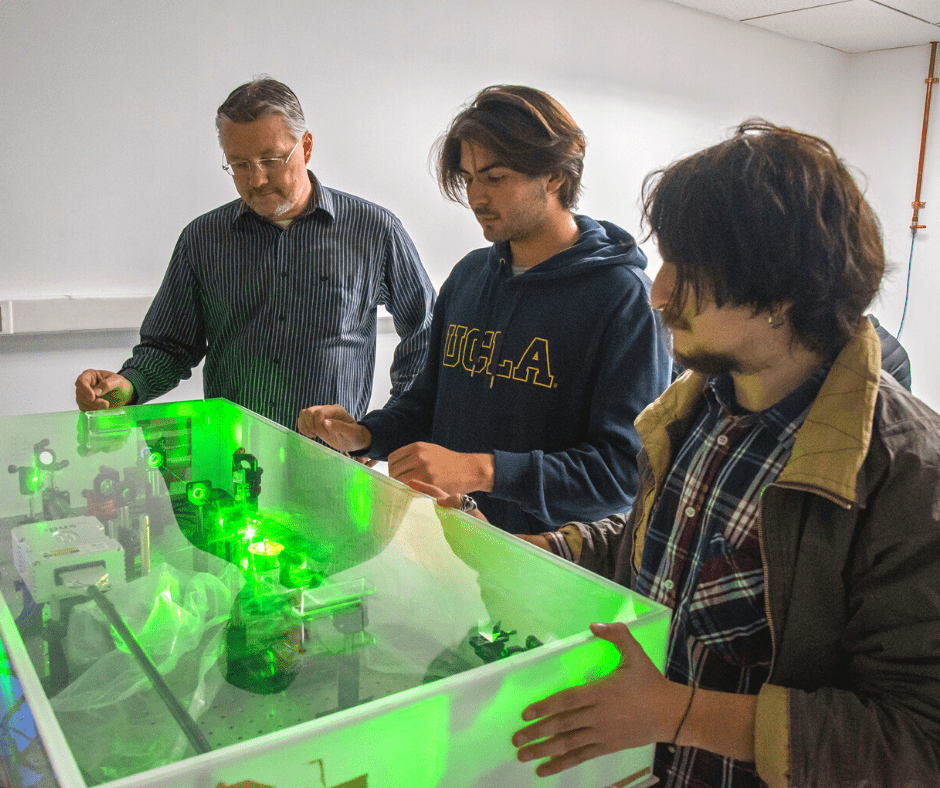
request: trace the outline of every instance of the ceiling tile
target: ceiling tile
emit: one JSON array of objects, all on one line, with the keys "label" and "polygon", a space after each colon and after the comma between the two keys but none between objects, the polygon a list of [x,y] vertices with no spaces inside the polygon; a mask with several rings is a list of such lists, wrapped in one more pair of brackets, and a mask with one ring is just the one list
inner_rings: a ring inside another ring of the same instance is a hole
[{"label": "ceiling tile", "polygon": [[[738,21],[774,14],[783,13],[811,7],[819,5],[827,0],[673,0],[682,5]],[[850,2],[853,0],[828,0],[828,2]],[[926,0],[926,2],[936,2],[936,0]]]},{"label": "ceiling tile", "polygon": [[909,46],[917,46],[940,40],[940,0],[671,0],[677,4],[758,27],[797,39],[819,43],[849,53],[855,53]]},{"label": "ceiling tile", "polygon": [[940,28],[877,3],[854,0],[849,2],[820,6],[794,12],[748,20],[748,24],[791,37],[826,45],[847,53],[854,53],[924,44],[939,37]]},{"label": "ceiling tile", "polygon": [[878,0],[884,5],[934,24],[940,24],[940,0]]}]

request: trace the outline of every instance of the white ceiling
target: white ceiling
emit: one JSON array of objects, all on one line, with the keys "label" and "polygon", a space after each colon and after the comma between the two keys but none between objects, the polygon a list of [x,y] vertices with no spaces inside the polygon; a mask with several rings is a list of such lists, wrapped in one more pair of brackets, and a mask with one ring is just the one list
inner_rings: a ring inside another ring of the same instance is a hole
[{"label": "white ceiling", "polygon": [[879,50],[923,45],[940,39],[940,0],[805,0],[671,0],[678,4],[737,21],[793,38],[816,43],[847,53],[859,53]]}]

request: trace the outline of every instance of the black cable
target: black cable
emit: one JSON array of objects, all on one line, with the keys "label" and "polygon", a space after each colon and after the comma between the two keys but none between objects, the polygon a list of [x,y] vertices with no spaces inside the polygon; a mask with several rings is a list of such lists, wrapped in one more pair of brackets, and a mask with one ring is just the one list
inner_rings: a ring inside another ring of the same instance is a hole
[{"label": "black cable", "polygon": [[908,268],[904,305],[901,319],[898,331],[895,336],[899,341],[902,330],[907,309],[910,290],[910,285],[912,266],[912,261],[916,231],[912,231],[912,242]]},{"label": "black cable", "polygon": [[96,585],[88,586],[87,593],[95,602],[108,620],[115,628],[152,682],[154,687],[183,731],[192,746],[198,754],[209,752],[212,748],[199,727],[177,699],[114,606]]}]

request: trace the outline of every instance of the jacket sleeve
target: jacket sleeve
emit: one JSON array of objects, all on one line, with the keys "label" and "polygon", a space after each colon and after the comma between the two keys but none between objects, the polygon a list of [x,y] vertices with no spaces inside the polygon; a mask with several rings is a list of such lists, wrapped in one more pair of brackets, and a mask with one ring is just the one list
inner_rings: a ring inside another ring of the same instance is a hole
[{"label": "jacket sleeve", "polygon": [[[890,450],[889,471],[877,477],[868,500],[852,514],[859,519],[842,573],[845,627],[835,635],[839,661],[808,683],[774,676],[758,697],[755,744],[758,773],[772,788],[814,786],[829,788],[925,788],[940,785],[940,456],[937,451],[938,421],[911,427],[912,418],[906,427],[924,434],[919,452]],[[841,600],[830,594],[823,604],[840,605]],[[840,512],[823,524],[833,530]],[[812,664],[803,669],[812,675]]]},{"label": "jacket sleeve", "polygon": [[663,392],[669,382],[671,365],[660,322],[649,304],[644,288],[640,286],[625,296],[623,302],[603,330],[597,368],[583,371],[594,380],[585,439],[579,444],[562,451],[495,452],[495,479],[492,497],[512,501],[543,522],[559,525],[569,521],[595,521],[614,513],[629,510],[637,487],[637,457],[641,443],[633,423],[640,412]]},{"label": "jacket sleeve", "polygon": [[178,241],[163,281],[143,321],[140,332],[140,343],[132,350],[132,355],[119,370],[134,386],[136,405],[158,397],[175,387],[181,379],[187,379],[205,355],[207,346],[200,287],[191,265],[184,233]]},{"label": "jacket sleeve", "polygon": [[400,341],[395,351],[390,372],[393,399],[408,389],[426,364],[432,314],[436,298],[436,294],[412,241],[398,220],[394,219],[386,245],[381,300],[391,314]]},{"label": "jacket sleeve", "polygon": [[609,579],[615,576],[616,563],[624,539],[630,532],[630,516],[621,512],[591,523],[570,522],[564,525],[558,531],[543,533],[553,553]]}]

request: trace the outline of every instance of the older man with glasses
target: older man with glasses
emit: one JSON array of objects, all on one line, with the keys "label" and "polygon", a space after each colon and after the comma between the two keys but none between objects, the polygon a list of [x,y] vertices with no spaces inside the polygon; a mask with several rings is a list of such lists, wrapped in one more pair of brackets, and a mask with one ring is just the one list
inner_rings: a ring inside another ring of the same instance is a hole
[{"label": "older man with glasses", "polygon": [[325,187],[306,167],[312,152],[312,138],[296,95],[285,84],[262,76],[235,89],[217,111],[216,126],[224,157],[223,169],[232,176],[239,198],[194,220],[181,234],[161,287],[141,327],[141,341],[118,372],[87,369],[76,380],[76,402],[84,412],[146,402],[172,390],[205,357],[203,376],[205,397],[224,397],[291,428],[302,408],[324,402],[342,402],[349,412],[364,415],[371,398],[376,345],[377,305],[389,309],[400,338],[391,369],[393,399],[406,390],[424,364],[435,293],[411,240],[397,218],[387,210],[363,199]]}]

